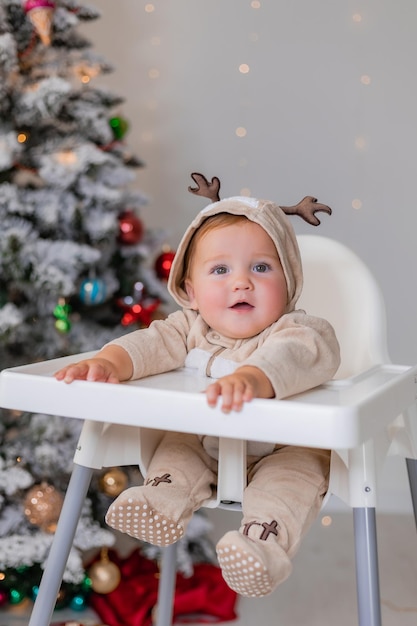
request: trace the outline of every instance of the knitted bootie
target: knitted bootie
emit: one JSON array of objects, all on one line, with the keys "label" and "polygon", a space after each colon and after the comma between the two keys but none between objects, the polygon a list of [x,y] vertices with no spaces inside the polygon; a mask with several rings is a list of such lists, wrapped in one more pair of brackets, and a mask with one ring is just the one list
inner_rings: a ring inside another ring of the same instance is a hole
[{"label": "knitted bootie", "polygon": [[247,597],[261,597],[270,593],[291,574],[292,567],[291,562],[282,547],[273,539],[267,542],[255,540],[235,530],[227,532],[216,546],[216,550],[223,577],[230,588],[240,595]]}]

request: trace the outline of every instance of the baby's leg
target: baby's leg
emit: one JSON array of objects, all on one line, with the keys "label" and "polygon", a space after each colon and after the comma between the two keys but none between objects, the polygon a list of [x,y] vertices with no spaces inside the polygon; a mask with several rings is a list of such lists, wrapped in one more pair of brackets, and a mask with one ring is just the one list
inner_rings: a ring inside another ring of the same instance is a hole
[{"label": "baby's leg", "polygon": [[169,432],[165,434],[152,459],[143,486],[130,488],[120,494],[110,507],[106,516],[106,523],[120,531],[155,545],[164,546],[174,543],[182,537],[194,511],[200,507],[203,501],[211,496],[212,488],[216,481],[217,462],[206,453],[196,435]]},{"label": "baby's leg", "polygon": [[323,498],[327,490],[330,462],[330,451],[297,447],[283,446],[278,448],[270,455],[261,459],[251,468],[248,478],[249,482],[244,494],[243,505],[243,520],[239,531],[228,532],[218,543],[217,550],[220,565],[226,582],[239,594],[250,597],[259,597],[270,593],[290,575],[292,567],[290,559],[296,552],[305,533],[320,511]]}]

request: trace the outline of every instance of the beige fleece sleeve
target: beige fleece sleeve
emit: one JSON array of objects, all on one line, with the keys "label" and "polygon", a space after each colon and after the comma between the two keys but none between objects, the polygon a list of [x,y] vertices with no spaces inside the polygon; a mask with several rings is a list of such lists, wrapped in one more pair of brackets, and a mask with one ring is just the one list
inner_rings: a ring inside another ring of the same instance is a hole
[{"label": "beige fleece sleeve", "polygon": [[163,320],[156,320],[148,328],[135,331],[112,341],[106,345],[118,345],[126,350],[132,360],[133,368],[132,381],[147,376],[165,372],[175,369],[184,365],[187,352],[187,338],[191,326],[195,317],[195,313],[190,311],[176,311]]},{"label": "beige fleece sleeve", "polygon": [[296,311],[282,317],[273,327],[263,343],[243,364],[255,366],[262,370],[269,379],[274,389],[275,397],[279,399],[305,391],[330,380],[336,372],[340,363],[340,348],[332,326],[326,320],[308,315],[301,311]]}]

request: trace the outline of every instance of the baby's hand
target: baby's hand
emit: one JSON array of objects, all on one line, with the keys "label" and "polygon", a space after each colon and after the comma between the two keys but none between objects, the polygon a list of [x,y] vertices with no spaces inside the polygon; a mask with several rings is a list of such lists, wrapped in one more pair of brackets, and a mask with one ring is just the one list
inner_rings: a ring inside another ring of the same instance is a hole
[{"label": "baby's hand", "polygon": [[206,391],[206,395],[209,406],[215,407],[220,396],[222,397],[221,409],[224,413],[228,413],[233,410],[237,412],[241,410],[245,402],[249,402],[256,397],[269,398],[274,396],[274,392],[271,384],[266,376],[262,371],[255,367],[249,366],[244,366],[239,368],[232,374],[221,378],[207,387]]},{"label": "baby's hand", "polygon": [[80,361],[69,365],[56,372],[54,375],[57,380],[67,383],[71,383],[75,380],[82,380],[98,382],[117,383],[131,379],[133,372],[133,365],[129,355],[122,347],[115,345],[108,345],[101,349],[93,358]]},{"label": "baby's hand", "polygon": [[54,375],[58,381],[63,381],[66,383],[70,383],[76,380],[82,380],[98,382],[118,383],[120,382],[117,369],[111,361],[103,358],[92,358],[74,363],[67,366],[58,371]]}]

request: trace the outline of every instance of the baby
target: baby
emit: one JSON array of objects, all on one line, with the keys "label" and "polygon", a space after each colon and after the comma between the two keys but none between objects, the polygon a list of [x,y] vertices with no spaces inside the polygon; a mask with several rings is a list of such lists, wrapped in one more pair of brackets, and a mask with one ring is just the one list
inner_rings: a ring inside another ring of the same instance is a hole
[{"label": "baby", "polygon": [[[189,189],[200,195],[209,194],[213,202],[200,212],[188,228],[178,248],[169,277],[168,289],[181,308],[163,320],[154,321],[149,328],[135,331],[109,343],[93,358],[70,365],[56,373],[56,379],[69,383],[76,379],[115,383],[135,379],[185,366],[214,379],[205,391],[208,404],[214,408],[218,403],[224,412],[237,411],[254,398],[282,398],[305,391],[332,378],[340,363],[338,343],[330,323],[295,308],[302,288],[302,268],[296,237],[285,212],[302,214],[311,223],[317,224],[316,211],[331,211],[308,196],[295,207],[280,207],[272,202],[243,197],[218,200],[218,178],[209,183],[202,175],[192,174],[198,189]],[[240,528],[226,533],[216,547],[220,567],[227,584],[240,595],[259,598],[270,593],[291,573],[291,560],[309,526],[318,514],[328,486],[330,455],[328,450],[248,442],[247,483],[242,502],[243,519]],[[127,489],[111,505],[106,516],[108,525],[137,538],[163,547],[182,538],[193,513],[212,494],[216,484],[218,442],[216,438],[169,432],[164,435],[151,461],[144,485]]]}]

